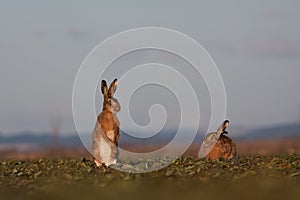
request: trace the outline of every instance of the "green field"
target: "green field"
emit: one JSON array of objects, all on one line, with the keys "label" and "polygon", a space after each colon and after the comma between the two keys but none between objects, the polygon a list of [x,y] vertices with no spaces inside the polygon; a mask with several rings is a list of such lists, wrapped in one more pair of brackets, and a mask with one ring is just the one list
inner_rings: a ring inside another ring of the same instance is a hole
[{"label": "green field", "polygon": [[101,167],[99,168],[94,165],[93,161],[85,158],[77,159],[46,159],[21,161],[15,160],[2,160],[0,163],[0,199],[101,199],[105,198],[110,199],[120,198],[125,199],[152,199],[159,198],[163,199],[167,198],[178,199],[253,199],[299,199],[300,195],[300,155],[287,155],[265,156],[254,155],[238,157],[236,161],[208,161],[204,159],[190,158],[179,158],[174,163],[163,169],[149,173],[139,174],[121,172],[110,168]]}]

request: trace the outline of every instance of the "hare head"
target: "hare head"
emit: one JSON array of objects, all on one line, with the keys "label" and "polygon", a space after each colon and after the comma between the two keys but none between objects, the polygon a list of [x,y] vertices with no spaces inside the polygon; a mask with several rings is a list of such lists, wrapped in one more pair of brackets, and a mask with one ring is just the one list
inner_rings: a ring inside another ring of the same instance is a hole
[{"label": "hare head", "polygon": [[115,79],[110,85],[110,87],[108,88],[105,80],[102,80],[101,85],[101,90],[104,97],[103,106],[103,110],[107,110],[112,112],[115,113],[119,111],[120,109],[120,105],[117,99],[113,97],[117,87],[118,81],[117,83],[117,79]]}]

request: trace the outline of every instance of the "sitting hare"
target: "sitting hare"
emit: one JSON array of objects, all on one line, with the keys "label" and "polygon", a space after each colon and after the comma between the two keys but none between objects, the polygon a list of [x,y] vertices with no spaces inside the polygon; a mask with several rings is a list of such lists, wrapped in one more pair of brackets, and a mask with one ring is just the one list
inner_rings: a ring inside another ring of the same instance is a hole
[{"label": "sitting hare", "polygon": [[200,152],[200,157],[205,157],[210,160],[216,160],[220,158],[228,159],[229,158],[235,158],[236,154],[236,146],[234,142],[228,137],[223,134],[228,134],[228,132],[224,130],[229,126],[229,121],[225,120],[220,126],[216,132],[210,133],[207,135],[202,145]]},{"label": "sitting hare", "polygon": [[102,79],[101,86],[101,90],[104,97],[103,105],[103,109],[97,119],[96,125],[92,136],[93,142],[93,153],[94,161],[98,167],[103,164],[107,166],[117,163],[118,151],[117,147],[119,138],[119,122],[117,118],[116,114],[120,109],[120,105],[117,99],[113,98],[113,96],[116,90],[117,84],[117,79],[115,79],[110,86],[108,90],[107,86],[106,81]]}]

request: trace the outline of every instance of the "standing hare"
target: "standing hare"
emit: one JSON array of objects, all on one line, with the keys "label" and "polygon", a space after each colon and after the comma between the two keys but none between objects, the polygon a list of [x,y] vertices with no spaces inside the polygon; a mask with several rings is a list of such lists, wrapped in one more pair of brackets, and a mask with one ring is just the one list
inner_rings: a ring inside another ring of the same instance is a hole
[{"label": "standing hare", "polygon": [[117,79],[115,79],[110,86],[108,90],[107,86],[106,81],[102,79],[101,86],[101,90],[104,98],[103,105],[103,109],[97,119],[96,125],[92,136],[93,140],[93,153],[94,161],[98,167],[103,164],[107,166],[117,163],[118,151],[117,147],[119,138],[119,122],[116,114],[120,109],[120,105],[117,99],[116,100],[113,96],[116,90],[117,84]]},{"label": "standing hare", "polygon": [[235,158],[236,154],[236,146],[234,142],[228,137],[223,134],[227,134],[229,133],[225,130],[229,125],[229,121],[225,120],[220,126],[217,130],[216,132],[210,133],[207,135],[202,145],[200,152],[200,156],[205,157],[210,160],[216,160],[220,158],[228,159],[229,158]]}]

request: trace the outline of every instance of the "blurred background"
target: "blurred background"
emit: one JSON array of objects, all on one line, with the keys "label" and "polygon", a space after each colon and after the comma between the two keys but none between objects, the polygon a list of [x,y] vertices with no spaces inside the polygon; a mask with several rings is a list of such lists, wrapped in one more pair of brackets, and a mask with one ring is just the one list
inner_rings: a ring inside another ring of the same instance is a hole
[{"label": "blurred background", "polygon": [[[300,41],[300,12],[300,2],[272,0],[264,1],[255,0],[246,2],[226,1],[196,1],[184,2],[175,0],[169,1],[151,1],[143,2],[137,1],[111,2],[95,1],[47,1],[29,0],[27,1],[1,1],[0,12],[0,100],[0,157],[30,157],[46,155],[82,156],[87,154],[76,132],[72,114],[72,92],[75,76],[86,55],[99,43],[112,35],[128,29],[149,26],[165,27],[183,32],[196,40],[207,50],[217,65],[223,77],[227,95],[227,117],[231,122],[229,134],[237,142],[239,154],[258,153],[262,154],[275,153],[295,153],[300,151]],[[126,62],[146,61],[150,58],[157,58],[161,61],[171,59],[168,55],[158,57],[157,52],[144,52],[142,57],[140,53],[129,57]],[[205,134],[205,123],[186,155],[196,155]],[[208,94],[204,92],[204,100],[201,104],[203,108],[202,113],[205,122],[210,116],[209,101]],[[204,84],[199,86],[199,94],[206,89]],[[169,131],[165,131],[166,136],[173,127],[169,127]],[[122,143],[130,142],[123,139]]]}]

